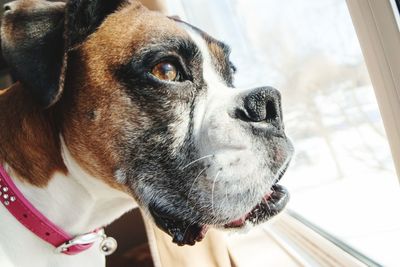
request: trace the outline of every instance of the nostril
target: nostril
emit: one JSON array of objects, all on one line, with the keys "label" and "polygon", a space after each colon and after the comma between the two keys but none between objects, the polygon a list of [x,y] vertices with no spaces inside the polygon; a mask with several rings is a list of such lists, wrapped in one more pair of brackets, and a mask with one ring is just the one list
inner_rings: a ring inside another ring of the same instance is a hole
[{"label": "nostril", "polygon": [[5,4],[3,7],[5,12],[10,11],[11,11],[11,6],[9,4]]},{"label": "nostril", "polygon": [[266,116],[265,120],[268,122],[270,122],[277,119],[278,115],[277,110],[275,104],[276,103],[272,100],[267,100],[266,105]]},{"label": "nostril", "polygon": [[243,96],[241,105],[236,109],[236,118],[246,122],[258,123],[257,125],[260,127],[265,127],[267,128],[272,126],[278,129],[283,128],[281,111],[280,104],[280,97],[279,92],[275,89],[271,87],[262,87],[251,90],[250,92]]}]

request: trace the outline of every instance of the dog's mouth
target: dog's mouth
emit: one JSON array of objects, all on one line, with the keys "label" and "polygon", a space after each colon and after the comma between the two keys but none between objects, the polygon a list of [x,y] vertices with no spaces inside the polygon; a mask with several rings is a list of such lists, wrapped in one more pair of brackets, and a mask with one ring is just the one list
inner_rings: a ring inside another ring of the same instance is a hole
[{"label": "dog's mouth", "polygon": [[276,184],[271,187],[272,191],[264,196],[256,206],[238,219],[222,225],[206,225],[188,222],[184,220],[180,220],[175,217],[161,213],[154,209],[149,209],[158,227],[173,237],[173,242],[180,246],[187,245],[193,245],[197,242],[202,241],[210,227],[230,229],[234,228],[238,229],[243,227],[248,223],[255,225],[267,221],[282,211],[285,207],[289,200],[289,194],[286,188],[278,184]]},{"label": "dog's mouth", "polygon": [[276,183],[272,188],[272,192],[264,196],[260,202],[249,212],[240,218],[236,220],[224,225],[224,228],[240,228],[244,226],[248,222],[254,225],[264,222],[268,220],[276,215],[282,211],[285,207],[289,200],[289,194],[286,188]]}]

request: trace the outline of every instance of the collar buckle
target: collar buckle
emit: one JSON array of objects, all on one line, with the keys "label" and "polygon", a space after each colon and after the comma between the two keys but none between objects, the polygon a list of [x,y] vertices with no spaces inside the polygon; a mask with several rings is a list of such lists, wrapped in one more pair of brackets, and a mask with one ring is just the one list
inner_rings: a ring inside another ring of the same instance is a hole
[{"label": "collar buckle", "polygon": [[92,245],[95,242],[99,240],[103,240],[107,237],[106,236],[102,230],[101,231],[97,231],[77,236],[72,239],[67,241],[56,248],[55,251],[57,253],[72,254],[72,252],[70,251],[73,247],[78,246],[82,248],[77,248],[77,250],[81,251],[83,247],[87,247]]}]

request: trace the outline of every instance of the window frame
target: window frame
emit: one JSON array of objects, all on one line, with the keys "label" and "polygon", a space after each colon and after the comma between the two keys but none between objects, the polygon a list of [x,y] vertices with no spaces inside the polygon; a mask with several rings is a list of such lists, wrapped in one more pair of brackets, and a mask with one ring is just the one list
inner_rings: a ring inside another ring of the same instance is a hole
[{"label": "window frame", "polygon": [[400,13],[395,11],[392,0],[346,0],[347,4],[359,41],[375,93],[388,139],[399,181],[400,181],[400,121],[397,116],[400,116],[400,53],[398,53],[398,47],[400,47],[400,34],[398,22]]},{"label": "window frame", "polygon": [[371,266],[381,266],[380,264],[341,241],[310,222],[300,215],[292,211],[288,210],[279,216],[279,218],[270,227],[265,227],[265,231],[290,255],[304,266],[319,266],[323,267],[334,266],[360,267]]}]

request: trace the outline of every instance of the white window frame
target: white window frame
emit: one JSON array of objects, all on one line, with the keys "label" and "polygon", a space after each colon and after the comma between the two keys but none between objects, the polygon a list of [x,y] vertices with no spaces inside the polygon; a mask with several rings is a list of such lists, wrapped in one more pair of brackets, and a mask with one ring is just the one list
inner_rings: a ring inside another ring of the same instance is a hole
[{"label": "white window frame", "polygon": [[265,231],[293,258],[303,266],[310,266],[328,267],[335,266],[358,267],[372,267],[381,265],[362,253],[348,245],[339,239],[329,234],[300,215],[294,212],[289,210],[280,215],[280,218],[274,222],[271,226],[265,228]]},{"label": "white window frame", "polygon": [[391,0],[346,0],[359,40],[374,89],[386,131],[398,177],[400,182],[400,52],[400,34],[398,21],[399,21],[399,13],[396,9],[396,3]]}]

